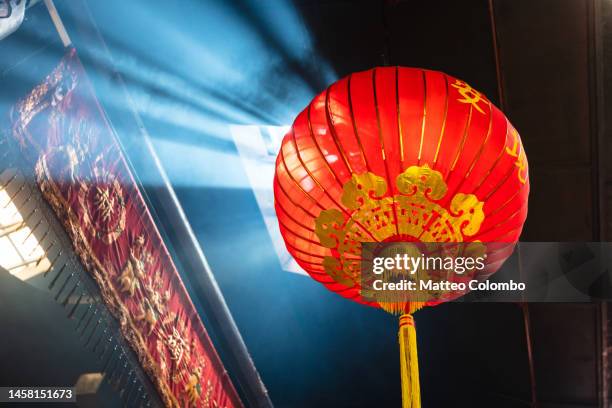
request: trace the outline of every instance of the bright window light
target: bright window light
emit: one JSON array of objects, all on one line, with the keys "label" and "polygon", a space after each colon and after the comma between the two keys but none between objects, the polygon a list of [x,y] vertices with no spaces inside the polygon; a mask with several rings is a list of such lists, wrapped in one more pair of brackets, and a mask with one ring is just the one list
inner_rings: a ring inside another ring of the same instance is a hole
[{"label": "bright window light", "polygon": [[304,270],[297,264],[286,249],[278,224],[274,208],[273,183],[276,156],[279,150],[283,137],[289,129],[289,126],[275,126],[231,125],[230,130],[255,197],[282,268],[286,271],[302,274],[306,274]]},{"label": "bright window light", "polygon": [[[43,247],[45,242],[53,242],[54,236],[47,222],[39,211],[33,213],[33,206],[27,206],[27,199],[32,192],[24,179],[11,168],[0,173],[0,266],[7,270],[13,275],[24,281],[28,280],[46,271],[50,266],[50,261],[46,256]],[[37,237],[44,237],[44,243],[39,242]],[[35,228],[34,232],[30,228]]]}]

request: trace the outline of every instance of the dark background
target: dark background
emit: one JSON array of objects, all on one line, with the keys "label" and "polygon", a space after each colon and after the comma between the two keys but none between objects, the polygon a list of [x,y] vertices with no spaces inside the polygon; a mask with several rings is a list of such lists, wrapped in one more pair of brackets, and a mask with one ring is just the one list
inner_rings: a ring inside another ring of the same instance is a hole
[{"label": "dark background", "polygon": [[[610,239],[610,193],[612,140],[606,128],[608,113],[605,96],[612,90],[609,74],[611,4],[598,0],[341,1],[337,0],[258,1],[87,1],[92,16],[76,13],[69,0],[55,1],[87,69],[96,65],[96,52],[83,33],[96,26],[112,54],[148,130],[257,367],[276,407],[400,407],[400,392],[396,319],[380,311],[353,304],[329,292],[306,277],[282,272],[227,128],[231,124],[287,125],[314,95],[341,76],[383,64],[415,66],[439,70],[467,81],[501,107],[520,132],[530,164],[531,191],[528,217],[522,241],[585,241]],[[593,304],[446,304],[416,313],[423,407],[520,407],[603,407],[608,399],[607,336],[607,305]],[[28,19],[20,31],[0,43],[0,94],[5,109],[49,72],[63,52],[41,4],[29,8]],[[106,109],[126,109],[126,102],[92,76]],[[138,151],[130,154],[145,189],[153,196],[158,186],[139,165]],[[0,381],[30,378],[31,366],[2,369]],[[128,146],[130,137],[117,125],[118,133]],[[183,272],[187,283],[196,281],[189,270]],[[202,295],[195,284],[190,288],[195,299]],[[531,340],[532,354],[529,358],[526,326]],[[232,352],[218,342],[221,354]],[[171,231],[160,212],[160,224]]]}]

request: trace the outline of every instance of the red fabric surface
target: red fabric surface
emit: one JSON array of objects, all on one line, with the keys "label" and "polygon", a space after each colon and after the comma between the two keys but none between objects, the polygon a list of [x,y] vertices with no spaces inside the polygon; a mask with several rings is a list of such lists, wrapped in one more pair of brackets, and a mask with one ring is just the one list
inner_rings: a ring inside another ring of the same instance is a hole
[{"label": "red fabric surface", "polygon": [[38,181],[43,194],[64,224],[78,255],[99,286],[104,300],[119,322],[124,335],[137,354],[142,365],[151,378],[167,406],[228,407],[243,407],[241,402],[192,303],[133,178],[113,133],[86,77],[75,51],[71,50],[44,82],[15,106],[13,113],[13,132],[27,157],[35,164]]},{"label": "red fabric surface", "polygon": [[[353,242],[392,241],[471,242],[477,241],[511,243],[497,247],[490,255],[488,273],[494,272],[510,254],[514,243],[518,240],[526,217],[529,186],[527,160],[518,134],[501,111],[467,84],[440,72],[402,67],[384,67],[353,74],[336,82],[318,96],[298,115],[284,140],[277,160],[274,184],[275,206],[286,247],[303,269],[329,289],[360,303],[360,283],[341,282],[325,268],[324,262],[343,262],[345,266],[360,255],[341,251]],[[419,181],[409,186],[410,191],[401,191],[398,176],[414,165],[425,175],[434,172],[440,175],[446,188],[441,197],[433,197],[433,190],[423,191],[424,199],[416,200]],[[349,204],[343,196],[350,181],[368,172],[378,176],[380,191],[371,191]],[[431,209],[409,219],[400,203],[426,203]],[[365,218],[355,219],[359,214],[355,207],[363,206],[365,202],[382,203],[386,197],[390,204],[372,209]],[[338,219],[331,223],[321,221],[317,234],[317,218],[335,208]],[[472,195],[481,204],[470,208],[466,195]],[[469,218],[468,211],[481,212],[483,219]],[[325,245],[321,240],[321,230],[331,241]],[[446,214],[450,227],[439,226],[445,219],[441,214]],[[351,223],[351,236],[343,228]],[[452,200],[466,207],[455,208]]]}]

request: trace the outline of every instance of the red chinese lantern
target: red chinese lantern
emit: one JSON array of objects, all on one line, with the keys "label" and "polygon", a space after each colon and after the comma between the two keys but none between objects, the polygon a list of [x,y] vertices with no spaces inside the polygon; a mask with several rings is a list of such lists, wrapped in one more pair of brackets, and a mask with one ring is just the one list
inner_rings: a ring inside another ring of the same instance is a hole
[{"label": "red chinese lantern", "polygon": [[[400,341],[403,407],[420,407],[416,337],[412,312],[462,294],[451,294],[437,301],[392,303],[365,301],[360,294],[359,265],[352,249],[363,242],[504,242],[513,245],[518,239],[526,218],[529,187],[527,161],[518,133],[500,110],[468,84],[440,72],[402,67],[383,67],[353,74],[336,82],[319,95],[298,115],[283,142],[277,158],[274,184],[275,206],[281,231],[288,250],[300,265],[314,279],[344,297],[401,315],[399,337]],[[488,274],[495,271],[512,251],[505,250],[489,258]]]}]

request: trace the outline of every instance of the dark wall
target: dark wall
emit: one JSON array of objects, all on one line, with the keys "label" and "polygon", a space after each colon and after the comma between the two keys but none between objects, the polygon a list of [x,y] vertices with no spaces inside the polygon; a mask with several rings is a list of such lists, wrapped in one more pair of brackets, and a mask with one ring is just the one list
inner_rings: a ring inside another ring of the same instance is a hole
[{"label": "dark wall", "polygon": [[[495,7],[505,107],[505,111],[520,132],[529,161],[531,187],[528,218],[521,239],[527,241],[595,241],[606,238],[601,232],[605,214],[598,205],[602,192],[600,168],[606,164],[602,155],[600,134],[602,130],[601,103],[597,98],[601,81],[596,70],[602,56],[596,45],[602,38],[596,27],[603,21],[599,7],[603,2],[584,0],[495,0]],[[604,306],[596,304],[531,304],[528,309],[531,316],[535,373],[536,399],[545,404],[568,402],[590,406],[602,406],[607,375],[603,374],[602,329],[605,325]]]},{"label": "dark wall", "polygon": [[529,215],[522,238],[527,241],[586,240],[598,239],[598,215],[594,212],[597,192],[594,188],[597,160],[593,155],[594,141],[591,113],[594,108],[591,92],[590,62],[589,14],[591,1],[579,0],[563,0],[517,1],[497,0],[496,4],[498,34],[500,45],[500,55],[507,113],[521,134],[530,164],[530,180],[532,186],[529,205]]}]

